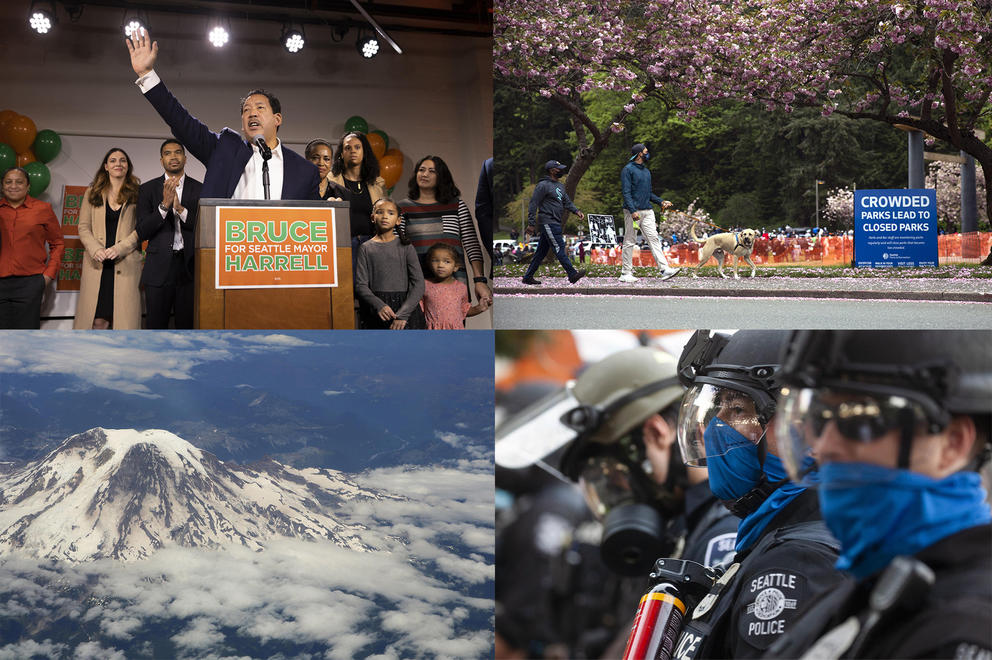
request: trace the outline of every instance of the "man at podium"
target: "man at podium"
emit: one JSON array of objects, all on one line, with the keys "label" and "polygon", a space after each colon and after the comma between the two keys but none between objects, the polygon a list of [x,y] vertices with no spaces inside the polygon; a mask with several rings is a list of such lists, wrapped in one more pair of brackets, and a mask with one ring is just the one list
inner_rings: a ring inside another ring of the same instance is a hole
[{"label": "man at podium", "polygon": [[191,114],[170,92],[154,70],[159,47],[146,30],[139,29],[125,40],[129,50],[132,67],[138,77],[136,84],[186,150],[206,166],[202,192],[204,198],[296,200],[317,200],[319,179],[317,168],[299,154],[281,145],[276,133],[282,122],[281,107],[277,97],[262,89],[251,90],[241,103],[241,135],[228,127],[216,134]]}]

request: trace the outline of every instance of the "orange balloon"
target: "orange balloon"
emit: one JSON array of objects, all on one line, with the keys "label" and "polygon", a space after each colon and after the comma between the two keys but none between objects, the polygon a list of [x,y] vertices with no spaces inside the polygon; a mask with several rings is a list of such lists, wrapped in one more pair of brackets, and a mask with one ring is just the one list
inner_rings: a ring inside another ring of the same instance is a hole
[{"label": "orange balloon", "polygon": [[392,155],[397,156],[402,160],[403,156],[402,152],[396,148],[389,148],[385,153],[386,156]]},{"label": "orange balloon", "polygon": [[387,188],[392,188],[401,177],[403,168],[402,156],[387,152],[383,156],[379,161],[380,167],[380,174],[385,180]]},{"label": "orange balloon", "polygon": [[0,112],[0,143],[9,144],[8,128],[11,121],[19,115],[13,110],[6,109]]},{"label": "orange balloon", "polygon": [[382,159],[386,152],[386,146],[385,141],[382,136],[376,133],[368,133],[366,137],[371,147],[373,152],[377,159]]},{"label": "orange balloon", "polygon": [[37,160],[32,150],[28,149],[28,150],[21,152],[17,152],[17,166],[22,167],[27,164],[33,162]]},{"label": "orange balloon", "polygon": [[33,121],[29,118],[23,115],[19,115],[10,121],[8,125],[9,140],[7,141],[15,150],[19,154],[29,150],[33,143],[37,134],[37,129]]}]

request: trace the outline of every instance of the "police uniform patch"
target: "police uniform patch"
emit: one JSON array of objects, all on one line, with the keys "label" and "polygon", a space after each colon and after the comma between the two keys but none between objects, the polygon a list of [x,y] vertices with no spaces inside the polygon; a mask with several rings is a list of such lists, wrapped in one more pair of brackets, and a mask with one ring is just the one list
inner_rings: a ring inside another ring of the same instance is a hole
[{"label": "police uniform patch", "polygon": [[709,540],[705,554],[704,565],[711,567],[718,567],[722,568],[731,564],[735,555],[736,531],[715,536]]},{"label": "police uniform patch", "polygon": [[807,594],[807,580],[802,574],[789,570],[770,569],[756,575],[743,585],[739,596],[738,625],[739,634],[750,645],[759,649],[766,649],[783,633],[788,629],[788,624],[797,613]]}]

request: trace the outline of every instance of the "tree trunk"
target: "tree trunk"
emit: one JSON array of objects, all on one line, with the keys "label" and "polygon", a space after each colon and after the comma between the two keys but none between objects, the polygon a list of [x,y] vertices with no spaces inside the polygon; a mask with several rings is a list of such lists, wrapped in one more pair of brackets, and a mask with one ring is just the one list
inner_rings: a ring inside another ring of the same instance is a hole
[{"label": "tree trunk", "polygon": [[[613,133],[611,126],[615,124],[620,124],[631,114],[624,110],[620,110],[614,118],[605,128],[601,128],[594,123],[582,107],[578,95],[572,97],[556,94],[551,98],[572,115],[580,149],[565,181],[566,193],[574,200],[575,192],[581,178],[598,155],[604,150],[611,140]],[[645,96],[649,94],[652,87],[647,85],[641,92]],[[591,144],[586,144],[586,131],[592,138]]]}]

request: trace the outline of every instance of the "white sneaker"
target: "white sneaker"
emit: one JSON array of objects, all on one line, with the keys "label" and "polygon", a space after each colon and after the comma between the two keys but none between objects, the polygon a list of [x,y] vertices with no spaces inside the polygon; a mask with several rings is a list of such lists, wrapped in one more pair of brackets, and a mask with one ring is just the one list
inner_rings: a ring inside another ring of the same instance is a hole
[{"label": "white sneaker", "polygon": [[673,277],[678,273],[680,269],[676,268],[666,267],[662,272],[661,276],[661,280],[664,281],[669,279]]},{"label": "white sneaker", "polygon": [[639,280],[632,273],[628,273],[620,276],[619,281],[627,283],[633,283]]}]

